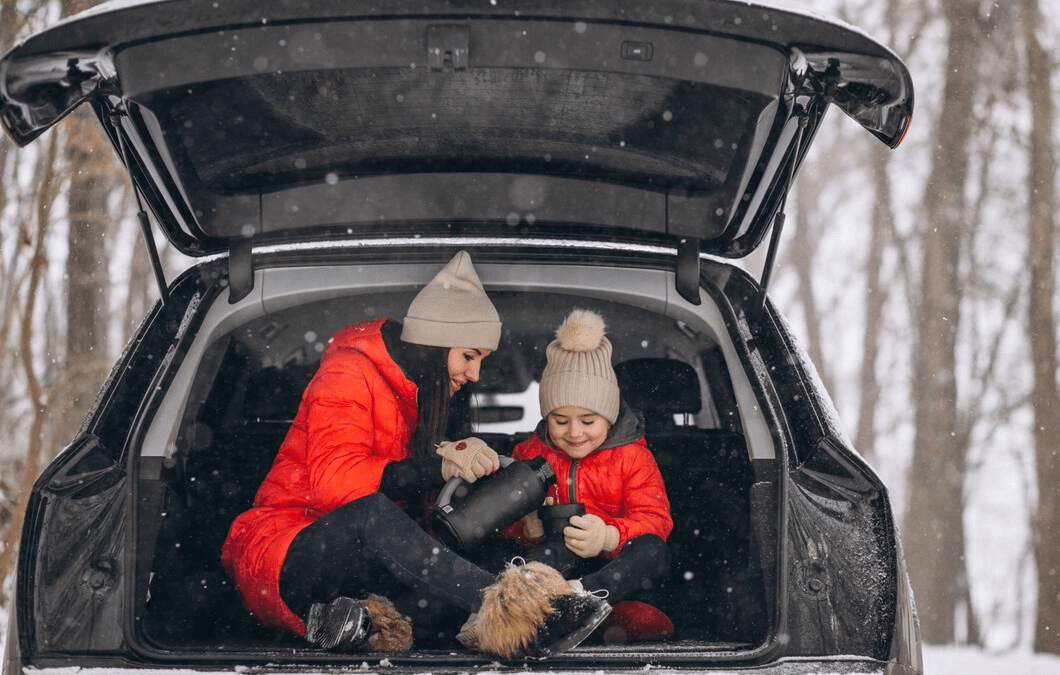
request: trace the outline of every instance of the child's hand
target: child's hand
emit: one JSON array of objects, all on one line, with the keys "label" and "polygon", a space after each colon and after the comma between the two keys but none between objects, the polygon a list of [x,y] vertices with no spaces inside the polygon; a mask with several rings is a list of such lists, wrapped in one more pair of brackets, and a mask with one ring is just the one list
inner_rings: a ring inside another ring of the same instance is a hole
[{"label": "child's hand", "polygon": [[[544,537],[544,531],[543,524],[535,510],[523,518],[523,534],[529,541],[536,541]],[[543,502],[544,506],[552,506],[554,499],[550,496],[546,496]]]},{"label": "child's hand", "polygon": [[536,511],[530,513],[523,518],[523,534],[529,541],[536,541],[544,537],[544,532],[543,525]]},{"label": "child's hand", "polygon": [[571,516],[569,525],[563,529],[567,548],[580,557],[585,558],[595,557],[603,552],[611,552],[617,547],[619,540],[619,531],[613,526],[608,525],[599,517],[592,514],[587,514],[583,516]]}]

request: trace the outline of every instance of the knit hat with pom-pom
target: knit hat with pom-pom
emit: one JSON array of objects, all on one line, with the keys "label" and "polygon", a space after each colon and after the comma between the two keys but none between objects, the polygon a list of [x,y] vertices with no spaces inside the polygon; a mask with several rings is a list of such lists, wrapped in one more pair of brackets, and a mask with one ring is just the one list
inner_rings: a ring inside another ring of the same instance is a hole
[{"label": "knit hat with pom-pom", "polygon": [[556,339],[547,346],[547,362],[540,385],[539,396],[542,417],[563,406],[577,406],[593,411],[614,424],[618,416],[620,396],[616,375],[611,364],[612,345],[605,335],[605,323],[600,314],[587,310],[573,310],[556,331]]}]

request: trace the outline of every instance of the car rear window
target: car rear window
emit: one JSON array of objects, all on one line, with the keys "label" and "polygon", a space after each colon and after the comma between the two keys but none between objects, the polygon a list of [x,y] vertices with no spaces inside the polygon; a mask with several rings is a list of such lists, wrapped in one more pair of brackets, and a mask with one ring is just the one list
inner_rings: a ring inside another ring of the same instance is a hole
[{"label": "car rear window", "polygon": [[610,72],[480,68],[442,74],[419,68],[287,72],[211,82],[159,94],[144,103],[157,114],[207,190],[224,193],[326,179],[327,174],[368,176],[382,173],[491,172],[542,173],[641,185],[658,191],[679,187],[691,190],[718,189],[731,173],[742,139],[752,133],[767,98],[699,83]]}]

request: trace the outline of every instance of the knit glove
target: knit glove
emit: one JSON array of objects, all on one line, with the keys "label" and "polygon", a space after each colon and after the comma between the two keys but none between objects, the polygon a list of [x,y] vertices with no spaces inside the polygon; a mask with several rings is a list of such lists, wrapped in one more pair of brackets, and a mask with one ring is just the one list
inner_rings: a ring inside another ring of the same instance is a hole
[{"label": "knit glove", "polygon": [[469,483],[473,483],[478,478],[496,471],[499,467],[498,454],[480,439],[472,437],[455,442],[444,442],[438,445],[436,451],[443,459],[441,469],[442,476],[447,480],[453,477],[459,477]]},{"label": "knit glove", "polygon": [[[544,527],[542,522],[536,511],[532,511],[522,519],[523,536],[530,541],[536,541],[544,538]],[[543,502],[543,506],[552,506],[554,499],[550,496],[546,496]]]},{"label": "knit glove", "polygon": [[587,514],[583,516],[572,516],[569,521],[569,525],[564,528],[565,543],[568,549],[583,558],[592,558],[604,552],[611,552],[617,547],[619,540],[619,532],[617,528],[607,524],[598,516],[591,514]]},{"label": "knit glove", "polygon": [[536,541],[544,537],[544,528],[541,520],[535,511],[528,514],[522,519],[522,524],[523,536],[530,541]]}]

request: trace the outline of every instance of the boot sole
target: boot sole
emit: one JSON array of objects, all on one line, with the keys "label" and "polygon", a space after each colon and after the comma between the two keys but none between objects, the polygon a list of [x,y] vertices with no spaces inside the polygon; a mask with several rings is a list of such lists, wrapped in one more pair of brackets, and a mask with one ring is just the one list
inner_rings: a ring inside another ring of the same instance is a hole
[{"label": "boot sole", "polygon": [[535,660],[544,660],[566,652],[576,647],[592,634],[595,629],[608,617],[612,610],[612,606],[607,601],[602,601],[579,628],[546,646],[537,648],[527,655],[527,658]]},{"label": "boot sole", "polygon": [[367,609],[360,603],[350,598],[340,597],[328,604],[316,604],[312,606],[306,629],[306,639],[314,646],[331,651],[357,651],[367,640],[371,631],[371,620]]}]

